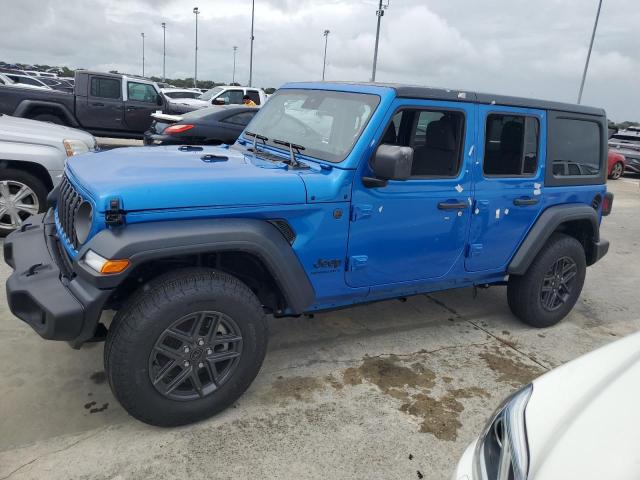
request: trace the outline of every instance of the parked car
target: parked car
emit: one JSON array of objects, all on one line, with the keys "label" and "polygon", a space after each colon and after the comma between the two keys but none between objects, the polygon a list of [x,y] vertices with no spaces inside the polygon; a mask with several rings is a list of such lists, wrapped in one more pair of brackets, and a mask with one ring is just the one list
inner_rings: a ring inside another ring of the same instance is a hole
[{"label": "parked car", "polygon": [[581,357],[545,374],[507,398],[493,415],[479,437],[465,451],[453,476],[453,480],[522,480],[589,479],[627,480],[640,478],[640,463],[638,459],[638,446],[640,442],[640,411],[637,406],[637,399],[640,394],[640,333],[636,333]]},{"label": "parked car", "polygon": [[[233,146],[177,146],[122,148],[69,160],[52,209],[33,218],[29,230],[13,232],[4,243],[5,261],[14,269],[6,284],[9,309],[46,339],[66,340],[77,348],[87,341],[105,339],[105,372],[115,396],[130,414],[147,423],[167,426],[184,424],[211,416],[235,402],[254,380],[264,359],[268,340],[266,312],[282,318],[369,302],[459,287],[506,285],[508,303],[514,315],[535,328],[552,327],[571,311],[581,292],[588,267],[606,255],[610,243],[600,236],[600,220],[611,211],[613,198],[607,191],[606,115],[602,108],[413,86],[318,82],[286,84],[260,109]],[[588,166],[584,175],[554,174],[552,165],[560,159]],[[104,309],[118,311],[108,327],[99,321]]]},{"label": "parked car", "polygon": [[144,135],[144,145],[169,145],[173,144],[192,145],[206,145],[233,144],[244,129],[258,111],[255,107],[235,106],[219,106],[201,109],[178,116],[174,116],[162,114],[152,114],[154,120],[150,128]]},{"label": "parked car", "polygon": [[51,89],[68,93],[73,93],[74,89],[73,84],[59,78],[39,77],[38,80],[43,83]]},{"label": "parked car", "polygon": [[23,83],[16,83],[4,73],[0,73],[0,86],[6,86],[24,88],[29,88],[43,90],[47,90],[47,88],[40,86],[36,86]]},{"label": "parked car", "polygon": [[83,131],[57,125],[0,114],[0,236],[4,236],[22,225],[30,215],[45,211],[47,195],[60,181],[67,158],[78,154],[97,150],[97,143],[93,136]]},{"label": "parked car", "polygon": [[629,127],[628,129],[619,131],[611,136],[609,140],[609,146],[612,151],[620,154],[625,157],[625,171],[631,173],[637,174],[640,173],[640,127]]},{"label": "parked car", "polygon": [[159,110],[169,114],[184,113],[195,109],[195,107],[169,102],[160,92],[154,82],[137,77],[80,70],[75,72],[75,89],[73,95],[56,91],[19,90],[0,86],[0,113],[54,123],[83,129],[95,135],[129,138],[141,138],[152,122],[150,114]]},{"label": "parked car", "polygon": [[608,178],[614,180],[619,179],[623,174],[625,170],[625,158],[622,154],[609,150],[608,155]]},{"label": "parked car", "polygon": [[243,103],[243,96],[248,95],[257,105],[261,105],[265,103],[267,99],[266,93],[262,89],[247,87],[225,86],[217,86],[203,93],[196,99],[188,99],[183,102],[198,108],[215,105],[239,105]]},{"label": "parked car", "polygon": [[9,78],[15,83],[41,87],[41,88],[49,90],[52,88],[41,80],[33,76],[25,75],[21,75],[9,73],[4,74]]}]

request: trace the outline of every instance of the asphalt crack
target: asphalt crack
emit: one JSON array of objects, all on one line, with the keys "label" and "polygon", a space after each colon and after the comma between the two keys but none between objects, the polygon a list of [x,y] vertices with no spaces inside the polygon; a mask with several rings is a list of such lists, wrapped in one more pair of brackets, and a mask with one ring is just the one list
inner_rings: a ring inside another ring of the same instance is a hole
[{"label": "asphalt crack", "polygon": [[93,433],[82,438],[60,449],[50,452],[44,454],[33,459],[26,463],[21,465],[15,469],[5,476],[0,478],[0,480],[6,480],[23,469],[42,459],[68,450],[87,440],[93,438],[99,434],[103,432],[109,428],[109,426],[106,426]]},{"label": "asphalt crack", "polygon": [[525,357],[546,371],[551,370],[551,367],[545,365],[532,356],[532,355],[518,349],[514,343],[504,339],[494,334],[490,331],[473,321],[460,314],[454,309],[450,307],[444,302],[433,297],[429,293],[424,295],[433,302],[446,310],[460,320],[464,321],[493,338],[503,345],[520,355]]}]

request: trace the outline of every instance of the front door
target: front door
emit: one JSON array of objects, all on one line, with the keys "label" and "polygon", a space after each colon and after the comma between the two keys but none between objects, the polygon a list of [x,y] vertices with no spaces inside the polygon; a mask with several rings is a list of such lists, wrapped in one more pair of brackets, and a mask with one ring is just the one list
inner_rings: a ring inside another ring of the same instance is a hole
[{"label": "front door", "polygon": [[539,213],[542,205],[546,136],[546,117],[544,111],[482,104],[479,108],[478,162],[474,164],[475,199],[469,239],[469,249],[465,264],[467,271],[504,270]]},{"label": "front door", "polygon": [[405,181],[389,181],[385,187],[366,188],[359,178],[372,175],[368,159],[363,159],[353,189],[346,278],[347,284],[354,287],[371,286],[432,279],[445,276],[464,252],[472,198],[470,160],[474,155],[474,105],[463,103],[397,99],[390,111],[386,122],[378,133],[378,142],[412,147],[415,151],[411,178]]},{"label": "front door", "polygon": [[153,85],[149,84],[132,81],[127,81],[127,99],[125,103],[125,122],[128,130],[135,132],[143,133],[150,127],[152,120],[151,114],[162,108],[158,103],[158,94]]}]

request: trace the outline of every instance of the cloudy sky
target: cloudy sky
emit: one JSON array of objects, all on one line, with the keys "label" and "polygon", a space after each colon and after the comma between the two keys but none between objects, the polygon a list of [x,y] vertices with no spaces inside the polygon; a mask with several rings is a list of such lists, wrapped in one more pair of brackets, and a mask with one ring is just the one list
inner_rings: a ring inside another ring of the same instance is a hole
[{"label": "cloudy sky", "polygon": [[[377,81],[403,82],[535,97],[575,102],[598,0],[393,0],[383,17]],[[193,6],[200,8],[198,79],[231,82],[234,45],[238,46],[236,79],[244,84],[248,77],[251,0],[12,0],[0,0],[0,61],[51,64],[102,70],[116,70],[140,74],[142,53],[141,32],[146,34],[146,74],[162,75],[162,21],[167,23],[167,77],[193,77],[195,24]],[[370,79],[375,32],[377,0],[256,0],[254,85],[276,87],[287,81],[320,79],[322,73],[323,31],[329,29],[327,80],[366,80]],[[605,0],[582,103],[604,107],[615,121],[640,120],[640,4],[639,0]]]}]

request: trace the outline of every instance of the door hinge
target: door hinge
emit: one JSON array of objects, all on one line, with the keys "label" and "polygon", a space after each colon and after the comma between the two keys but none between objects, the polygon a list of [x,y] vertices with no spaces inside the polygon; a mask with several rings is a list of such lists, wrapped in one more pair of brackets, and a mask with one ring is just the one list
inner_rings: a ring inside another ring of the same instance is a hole
[{"label": "door hinge", "polygon": [[351,221],[355,221],[371,217],[373,210],[373,206],[368,204],[360,204],[358,205],[353,205],[351,211]]},{"label": "door hinge", "polygon": [[359,270],[360,269],[365,268],[368,261],[368,256],[364,255],[357,255],[349,257],[348,266],[349,271]]},{"label": "door hinge", "polygon": [[116,198],[110,200],[109,205],[109,209],[105,213],[105,223],[109,226],[120,226],[124,224],[125,216],[125,212],[121,208],[120,200]]}]

